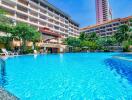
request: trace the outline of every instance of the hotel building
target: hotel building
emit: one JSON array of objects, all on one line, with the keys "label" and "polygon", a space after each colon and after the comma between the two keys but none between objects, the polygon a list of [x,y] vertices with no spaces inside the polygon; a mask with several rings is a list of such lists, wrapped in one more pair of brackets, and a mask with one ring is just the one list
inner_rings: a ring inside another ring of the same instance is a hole
[{"label": "hotel building", "polygon": [[92,26],[90,26],[80,29],[81,32],[86,32],[84,33],[91,34],[93,32],[95,32],[101,36],[110,36],[116,32],[117,32],[117,30],[120,25],[127,24],[127,25],[131,22],[129,22],[132,18],[132,16],[131,16],[124,18],[120,18],[109,21],[107,21],[101,24],[97,24]]},{"label": "hotel building", "polygon": [[62,11],[51,4],[46,0],[0,0],[0,8],[1,8],[7,11],[9,15],[6,15],[9,17],[13,19],[18,22],[24,22],[29,24],[38,28],[42,28],[44,27],[48,28],[54,32],[64,36],[64,37],[73,36],[78,36],[79,34],[79,25],[71,19],[69,15],[66,14]]},{"label": "hotel building", "polygon": [[96,18],[97,24],[104,23],[102,22],[108,21],[112,19],[112,13],[109,5],[109,1],[107,0],[96,0]]},{"label": "hotel building", "polygon": [[[60,41],[62,38],[66,38],[70,36],[72,37],[76,37],[79,36],[79,24],[73,21],[70,16],[65,13],[51,4],[46,0],[0,0],[0,8],[5,10],[8,14],[7,17],[11,18],[14,22],[15,23],[20,22],[24,22],[30,24],[30,25],[35,27],[41,32],[42,32],[45,42],[51,42],[55,43],[55,41],[60,44],[62,42]],[[51,44],[48,46],[51,47]],[[57,46],[52,45],[55,47]],[[45,45],[47,45],[46,43]]]}]

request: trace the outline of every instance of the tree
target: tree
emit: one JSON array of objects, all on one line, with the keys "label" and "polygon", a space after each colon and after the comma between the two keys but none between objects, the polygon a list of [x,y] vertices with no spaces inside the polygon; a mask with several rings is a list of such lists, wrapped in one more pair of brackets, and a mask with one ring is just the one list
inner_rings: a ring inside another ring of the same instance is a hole
[{"label": "tree", "polygon": [[128,25],[123,25],[119,26],[118,30],[115,34],[114,36],[120,44],[124,41],[127,41],[129,38],[129,33],[130,29]]},{"label": "tree", "polygon": [[[111,36],[103,38],[101,38],[105,40],[103,41],[102,42],[103,46],[107,46],[105,47],[110,46],[115,46],[116,44],[116,39],[113,37],[109,37]],[[104,43],[103,44],[103,42],[104,42]]]},{"label": "tree", "polygon": [[65,42],[67,45],[75,47],[80,47],[80,39],[72,37],[70,37],[66,39]]},{"label": "tree", "polygon": [[13,20],[7,17],[8,16],[5,16],[9,14],[3,9],[0,9],[0,24],[5,26],[6,25],[12,25],[13,24]]},{"label": "tree", "polygon": [[31,39],[28,39],[33,42],[34,48],[35,50],[36,48],[36,42],[38,42],[42,40],[42,36],[40,32],[37,31],[37,29],[33,28],[32,36]]},{"label": "tree", "polygon": [[71,37],[70,37],[66,39],[65,38],[64,43],[69,46],[70,46],[71,50],[75,52],[81,51],[80,45],[81,41],[79,38]]},{"label": "tree", "polygon": [[82,41],[81,43],[81,47],[84,48],[85,48],[91,51],[96,50],[97,50],[98,47],[96,42],[92,41]]},{"label": "tree", "polygon": [[0,42],[3,43],[5,43],[5,45],[7,49],[11,49],[10,42],[12,40],[10,32],[12,31],[13,22],[10,18],[6,17],[7,12],[2,9],[0,9],[0,32],[4,32],[5,34],[5,35],[0,37],[2,39],[0,40],[5,40]]},{"label": "tree", "polygon": [[22,40],[21,51],[23,52],[27,49],[26,42],[29,41],[33,41],[34,42],[39,39],[41,35],[38,31],[36,31],[38,30],[33,27],[25,23],[17,23],[17,25],[13,28],[12,35],[13,38],[18,38],[16,39]]},{"label": "tree", "polygon": [[110,46],[116,46],[117,44],[117,43],[116,39],[112,36],[107,36],[109,37],[100,37],[96,42],[100,50],[101,49],[105,50],[110,51],[108,50]]},{"label": "tree", "polygon": [[83,41],[83,40],[92,41],[96,41],[99,37],[95,32],[87,34],[82,32],[79,37],[79,39]]},{"label": "tree", "polygon": [[87,37],[86,33],[82,32],[83,33],[80,33],[79,39],[83,41],[84,39],[85,41]]},{"label": "tree", "polygon": [[125,52],[129,52],[129,48],[130,44],[129,41],[123,41],[122,45],[123,47],[123,51]]},{"label": "tree", "polygon": [[131,45],[132,43],[132,19],[130,19],[129,22],[129,34],[128,32],[129,36],[129,41]]},{"label": "tree", "polygon": [[88,35],[87,38],[88,41],[94,41],[94,42],[100,37],[94,32],[92,33],[86,34]]}]

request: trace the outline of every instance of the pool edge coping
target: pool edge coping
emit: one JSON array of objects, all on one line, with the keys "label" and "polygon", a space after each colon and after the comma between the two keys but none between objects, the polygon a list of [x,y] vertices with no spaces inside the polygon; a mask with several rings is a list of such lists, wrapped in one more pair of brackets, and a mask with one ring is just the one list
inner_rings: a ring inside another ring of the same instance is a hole
[{"label": "pool edge coping", "polygon": [[5,100],[21,100],[13,94],[1,87],[0,88],[0,99]]}]

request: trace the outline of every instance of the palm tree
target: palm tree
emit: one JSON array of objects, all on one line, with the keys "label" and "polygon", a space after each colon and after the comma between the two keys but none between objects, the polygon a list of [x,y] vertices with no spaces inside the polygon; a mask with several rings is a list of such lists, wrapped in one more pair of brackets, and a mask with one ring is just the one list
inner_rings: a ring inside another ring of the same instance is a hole
[{"label": "palm tree", "polygon": [[94,42],[100,37],[94,32],[89,34],[88,35],[88,40],[90,41],[94,41]]},{"label": "palm tree", "polygon": [[82,32],[83,33],[80,33],[79,39],[83,41],[84,40],[86,40],[86,36],[87,38],[86,33]]},{"label": "palm tree", "polygon": [[118,30],[114,36],[120,44],[124,41],[127,41],[129,38],[129,33],[130,29],[128,25],[122,25],[120,26],[119,26]]},{"label": "palm tree", "polygon": [[129,41],[132,41],[132,19],[130,19],[129,22]]}]

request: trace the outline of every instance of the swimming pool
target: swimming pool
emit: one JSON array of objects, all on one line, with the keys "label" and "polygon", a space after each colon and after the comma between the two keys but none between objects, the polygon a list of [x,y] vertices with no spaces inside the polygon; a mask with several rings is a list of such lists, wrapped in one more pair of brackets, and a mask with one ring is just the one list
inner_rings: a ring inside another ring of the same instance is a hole
[{"label": "swimming pool", "polygon": [[119,59],[113,58],[111,57],[118,54],[119,53],[117,53],[69,53],[65,54],[53,54],[37,55],[39,56],[33,55],[21,56],[11,57],[6,60],[6,66],[4,70],[1,75],[1,80],[0,82],[3,87],[23,100],[132,100],[132,62],[124,61]]}]

